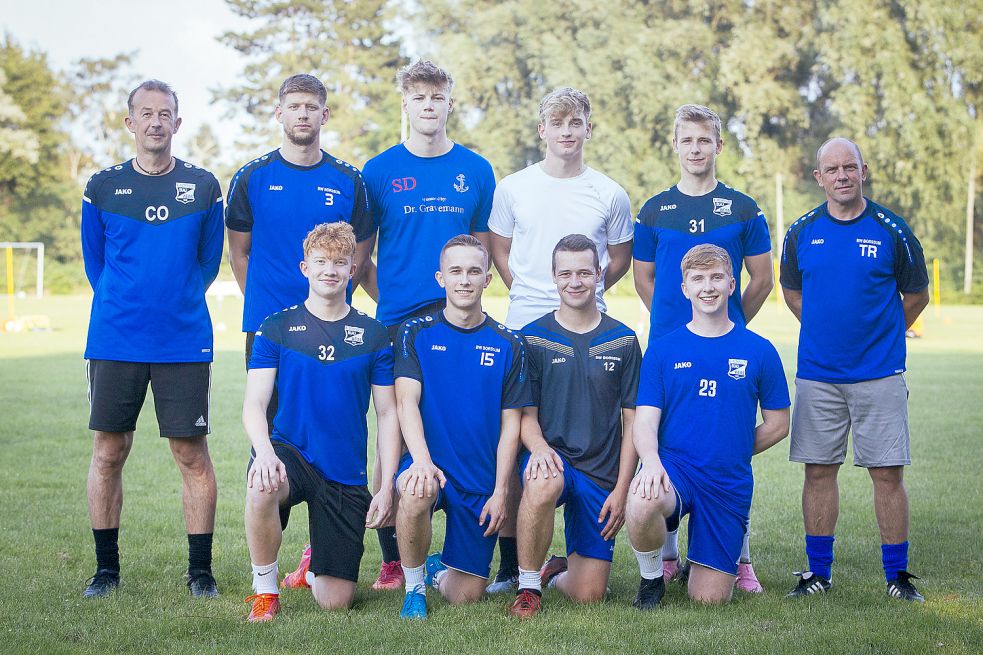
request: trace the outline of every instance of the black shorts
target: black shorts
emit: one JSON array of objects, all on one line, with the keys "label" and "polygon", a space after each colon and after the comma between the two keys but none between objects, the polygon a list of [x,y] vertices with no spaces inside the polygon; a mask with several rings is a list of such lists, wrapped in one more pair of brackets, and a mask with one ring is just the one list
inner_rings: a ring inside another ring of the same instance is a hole
[{"label": "black shorts", "polygon": [[417,318],[435,313],[442,310],[446,307],[446,299],[442,299],[417,308],[404,317],[391,325],[387,326],[387,330],[389,335],[390,340],[394,345],[396,340],[399,329],[404,322]]},{"label": "black shorts", "polygon": [[[272,393],[267,409],[267,413],[268,434],[272,435],[274,419],[278,408],[278,392],[276,382],[274,386]],[[247,371],[252,352],[253,345],[255,338],[255,332],[246,332],[245,351],[245,359]]]},{"label": "black shorts", "polygon": [[273,441],[274,451],[286,468],[289,488],[289,495],[285,505],[280,506],[281,527],[286,528],[292,506],[306,501],[308,509],[311,556],[310,570],[316,575],[325,575],[354,582],[358,580],[359,568],[364,549],[365,522],[372,497],[366,486],[353,486],[327,480],[291,446]]},{"label": "black shorts", "polygon": [[87,360],[88,395],[90,406],[89,429],[106,432],[130,432],[135,430],[138,418],[146,397],[148,383],[152,387],[155,409],[161,436],[171,438],[197,437],[207,435],[210,431],[209,415],[211,376],[211,364],[207,362],[161,364],[124,362],[105,360]]}]

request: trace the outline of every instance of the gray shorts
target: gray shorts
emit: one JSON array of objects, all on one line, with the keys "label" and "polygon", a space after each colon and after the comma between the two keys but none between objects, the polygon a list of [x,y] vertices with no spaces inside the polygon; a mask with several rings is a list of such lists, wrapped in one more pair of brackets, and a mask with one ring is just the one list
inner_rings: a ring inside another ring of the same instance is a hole
[{"label": "gray shorts", "polygon": [[795,378],[796,393],[791,428],[790,460],[801,463],[830,465],[844,463],[849,433],[853,432],[854,465],[866,468],[909,465],[911,461],[907,402],[908,390],[902,373],[889,377],[849,384],[834,384]]}]

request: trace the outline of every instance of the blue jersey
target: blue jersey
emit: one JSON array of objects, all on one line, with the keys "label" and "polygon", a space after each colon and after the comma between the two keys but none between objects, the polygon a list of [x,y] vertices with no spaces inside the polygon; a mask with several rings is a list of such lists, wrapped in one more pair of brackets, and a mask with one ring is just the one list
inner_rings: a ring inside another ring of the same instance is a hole
[{"label": "blue jersey", "polygon": [[928,286],[928,276],[921,245],[903,219],[867,199],[866,207],[858,217],[848,221],[840,221],[829,216],[826,203],[793,222],[786,235],[782,256],[780,280],[782,287],[802,292],[802,309],[798,356],[798,377],[828,383],[853,383],[890,376],[904,371],[906,358],[905,325],[901,293],[920,292]]},{"label": "blue jersey", "polygon": [[221,190],[213,174],[177,159],[171,172],[157,176],[143,175],[134,170],[131,160],[98,172],[87,183],[82,202],[81,241],[86,275],[94,292],[85,353],[85,358],[148,363],[212,362],[213,332],[204,294],[217,275],[223,247]]},{"label": "blue jersey", "polygon": [[270,316],[257,331],[249,364],[249,369],[276,368],[279,399],[271,439],[292,445],[326,479],[348,485],[363,485],[367,484],[366,467],[367,426],[366,419],[372,385],[393,385],[393,355],[387,331],[380,323],[352,308],[346,317],[336,321],[324,321],[311,314],[303,303]]},{"label": "blue jersey", "polygon": [[439,267],[439,252],[448,239],[461,234],[487,232],[496,179],[490,165],[483,157],[456,143],[447,154],[436,157],[418,157],[401,144],[392,147],[367,162],[364,168],[364,176],[371,202],[374,223],[378,230],[378,283],[379,299],[376,318],[387,325],[397,324],[418,309],[443,299],[446,294],[433,277]]},{"label": "blue jersey", "polygon": [[698,336],[684,326],[653,342],[643,358],[637,404],[662,408],[659,430],[659,456],[687,475],[690,480],[702,480],[707,485],[720,491],[721,496],[749,502],[753,491],[752,458],[758,405],[767,410],[779,410],[790,406],[787,383],[778,353],[770,342],[736,323],[727,335],[711,338]]},{"label": "blue jersey", "polygon": [[448,323],[442,311],[432,315],[408,321],[401,327],[395,346],[395,376],[419,380],[423,386],[420,408],[427,445],[432,461],[458,489],[469,493],[489,495],[494,491],[496,475],[496,459],[501,429],[501,413],[503,409],[527,406],[530,402],[526,378],[524,345],[521,337],[490,318],[475,328],[463,329]]},{"label": "blue jersey", "polygon": [[655,284],[651,306],[649,342],[687,324],[692,318],[692,307],[681,291],[682,276],[680,266],[683,256],[695,245],[712,244],[724,248],[731,258],[737,287],[729,300],[728,313],[731,320],[740,325],[746,324],[741,302],[741,277],[744,258],[770,252],[771,244],[766,220],[754,199],[719,182],[714,190],[702,196],[688,196],[673,186],[647,201],[638,214],[632,256],[639,261],[655,262]]},{"label": "blue jersey", "polygon": [[299,166],[288,162],[275,150],[243,166],[233,178],[229,190],[225,225],[232,231],[252,233],[247,271],[242,330],[248,332],[256,331],[266,317],[283,308],[303,302],[307,298],[309,285],[299,269],[299,263],[303,258],[303,241],[311,229],[318,224],[343,221],[351,224],[359,242],[371,237],[372,227],[365,187],[360,172],[348,164],[323,152],[321,162],[312,166]]},{"label": "blue jersey", "polygon": [[586,333],[571,332],[559,324],[553,311],[523,328],[522,333],[526,342],[532,403],[538,407],[538,421],[547,443],[599,486],[609,491],[615,487],[618,479],[622,438],[622,408],[635,409],[641,353],[636,334],[625,325],[605,314],[596,328]]}]

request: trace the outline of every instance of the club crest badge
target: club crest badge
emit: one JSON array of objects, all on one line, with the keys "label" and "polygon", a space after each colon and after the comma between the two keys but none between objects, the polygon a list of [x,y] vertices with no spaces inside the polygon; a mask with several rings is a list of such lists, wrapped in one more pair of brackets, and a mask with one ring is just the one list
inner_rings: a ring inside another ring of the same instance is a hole
[{"label": "club crest badge", "polygon": [[348,326],[344,326],[345,332],[344,341],[350,345],[355,346],[363,345],[364,341],[364,328]]},{"label": "club crest badge", "polygon": [[196,185],[192,183],[188,183],[176,182],[176,193],[175,200],[184,204],[189,204],[195,201],[195,191]]},{"label": "club crest badge", "polygon": [[453,185],[455,190],[460,193],[464,193],[468,191],[470,187],[466,183],[465,178],[465,174],[461,173],[454,178],[458,181]]},{"label": "club crest badge", "polygon": [[728,362],[729,365],[728,376],[736,380],[745,379],[748,361],[744,359],[729,359]]},{"label": "club crest badge", "polygon": [[716,198],[712,198],[713,206],[713,213],[720,216],[727,216],[731,215],[732,199]]}]

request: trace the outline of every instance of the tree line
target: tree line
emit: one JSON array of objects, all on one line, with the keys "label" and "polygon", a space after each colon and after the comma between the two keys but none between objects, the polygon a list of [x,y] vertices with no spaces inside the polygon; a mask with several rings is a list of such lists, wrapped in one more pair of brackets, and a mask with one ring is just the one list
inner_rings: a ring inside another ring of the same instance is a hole
[{"label": "tree line", "polygon": [[[954,4],[941,0],[868,2],[783,0],[690,0],[535,3],[493,0],[404,3],[384,0],[328,1],[226,0],[230,9],[247,20],[248,29],[220,34],[219,40],[242,55],[243,71],[213,93],[244,126],[242,143],[220,145],[207,125],[192,137],[187,158],[212,168],[225,183],[238,164],[277,143],[268,121],[280,80],[294,72],[312,72],[326,83],[333,117],[326,127],[327,149],[357,166],[399,140],[400,110],[393,75],[412,55],[432,58],[454,74],[456,107],[448,130],[452,138],[485,155],[500,178],[542,157],[537,131],[539,98],[554,87],[572,85],[589,93],[593,104],[594,137],[587,147],[587,162],[625,186],[636,209],[650,196],[676,182],[676,164],[670,144],[675,107],[691,101],[713,107],[725,121],[725,151],[718,161],[719,178],[759,200],[774,233],[780,209],[786,225],[822,200],[811,175],[818,146],[831,135],[844,135],[858,142],[870,167],[869,194],[907,218],[924,244],[927,257],[941,259],[944,292],[962,291],[969,179],[980,194],[983,156],[983,0]],[[51,71],[42,52],[28,52],[7,35],[0,42],[0,225],[13,239],[45,241],[66,282],[78,283],[78,192],[88,172],[127,157],[127,135],[122,129],[123,97],[139,76],[131,68],[132,52],[107,60],[81,60],[69,73]],[[976,266],[973,286],[983,298],[983,267]],[[983,227],[975,220],[975,252],[981,251]],[[784,190],[782,206],[776,207],[776,178]]]}]

